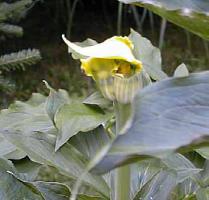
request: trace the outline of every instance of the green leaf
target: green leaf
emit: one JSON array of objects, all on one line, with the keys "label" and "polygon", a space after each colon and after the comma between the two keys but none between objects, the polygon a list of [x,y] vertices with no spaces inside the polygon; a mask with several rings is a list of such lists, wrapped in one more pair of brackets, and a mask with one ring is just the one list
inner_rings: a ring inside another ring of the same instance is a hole
[{"label": "green leaf", "polygon": [[[33,184],[41,193],[45,200],[69,200],[71,195],[70,191],[67,185],[56,182],[48,182],[36,181],[38,182],[33,182]],[[94,197],[95,196],[79,194],[77,199],[80,200],[106,200],[103,198],[98,196]]]},{"label": "green leaf", "polygon": [[1,188],[0,189],[0,199],[9,200],[17,200],[21,199],[36,200],[50,200],[48,199],[55,200],[68,200],[70,196],[70,192],[68,188],[68,187],[63,184],[50,182],[44,182],[38,181],[34,182],[22,181],[19,177],[20,175],[15,174],[15,175],[10,172],[0,172],[0,178],[1,176],[0,184]]},{"label": "green leaf", "polygon": [[26,153],[19,149],[14,145],[4,138],[3,135],[2,136],[0,132],[0,157],[3,157],[7,159],[18,160],[22,159],[22,158],[26,157]]},{"label": "green leaf", "polygon": [[137,197],[143,187],[144,186],[154,178],[161,170],[163,166],[160,160],[154,159],[146,159],[148,160],[143,160],[130,165],[131,184],[130,186],[131,190],[131,199],[137,199]]},{"label": "green leaf", "polygon": [[27,158],[17,161],[15,161],[15,164],[13,163],[9,160],[0,157],[0,172],[8,172],[12,174],[18,179],[23,182],[29,182],[33,181],[37,178],[39,170],[41,165],[37,163],[31,161]]},{"label": "green leaf", "polygon": [[[71,194],[68,187],[66,185],[55,182],[45,182],[38,181],[33,183],[33,185],[40,191],[43,196],[45,200],[69,200],[71,195]],[[94,196],[80,194],[77,199],[80,200],[105,200],[104,198],[100,197],[92,197]]]},{"label": "green leaf", "polygon": [[[60,170],[63,174],[75,180],[82,174],[85,169],[87,164],[85,159],[72,145],[68,144],[63,145],[55,154],[54,149],[56,139],[55,135],[43,133],[34,132],[29,134],[29,133],[18,132],[13,130],[8,130],[4,132],[4,135],[7,139],[25,152],[27,152],[27,154],[30,158],[32,160],[39,163],[48,165],[53,166]],[[85,177],[84,183],[89,185],[104,196],[108,196],[109,189],[104,180],[100,177],[88,173]]]},{"label": "green leaf", "polygon": [[197,200],[208,200],[209,198],[209,188],[200,188],[197,192],[196,197],[197,195]]},{"label": "green leaf", "polygon": [[76,149],[80,151],[86,158],[90,160],[90,159],[94,158],[94,157],[102,148],[103,147],[110,142],[110,139],[108,135],[105,131],[103,127],[104,126],[99,126],[99,127],[86,133],[79,133],[72,137],[69,141],[69,143],[73,145]]},{"label": "green leaf", "polygon": [[2,110],[0,114],[0,156],[4,156],[5,158],[18,160],[19,159],[24,158],[26,155],[23,151],[19,149],[4,138],[1,134],[1,130],[7,129],[8,127],[12,128],[19,130],[28,131],[49,130],[54,128],[44,110],[44,103],[46,99],[43,95],[36,93],[34,93],[31,98],[31,99],[24,103],[18,101],[10,106],[9,109]]},{"label": "green leaf", "polygon": [[99,107],[91,106],[80,103],[74,103],[70,104],[66,104],[62,106],[56,114],[55,117],[55,124],[59,131],[59,134],[57,138],[56,145],[56,150],[58,149],[65,143],[74,135],[81,131],[82,132],[86,132],[91,130],[106,122],[110,117],[110,115],[109,114],[105,114]]},{"label": "green leaf", "polygon": [[165,190],[161,189],[157,190],[157,186],[152,185],[153,183],[153,179],[156,179],[162,171],[168,175],[173,177],[172,181],[174,181],[171,188],[179,183],[181,183],[186,180],[192,177],[193,178],[200,178],[199,171],[200,173],[201,169],[197,169],[191,162],[182,155],[178,154],[174,154],[170,156],[169,156],[165,159],[161,160],[157,159],[149,159],[141,161],[131,165],[131,176],[132,184],[131,182],[132,194],[132,198],[138,200],[140,196],[143,200],[142,195],[146,195],[150,196],[154,194],[148,194],[149,192],[153,193],[151,191],[147,190],[149,187],[156,187],[156,193],[158,193],[158,195],[163,194],[161,193]]},{"label": "green leaf", "polygon": [[[47,200],[51,199],[52,200],[68,200],[70,196],[70,192],[67,186],[58,183],[48,182],[49,183],[39,181],[33,182],[32,182],[28,178],[32,168],[36,167],[36,163],[34,166],[34,163],[29,167],[27,162],[27,168],[25,165],[21,166],[21,170],[25,169],[24,170],[24,173],[18,173],[13,164],[9,161],[4,160],[0,159],[0,178],[1,176],[0,185],[0,199],[9,200],[29,199],[34,200],[44,199]],[[2,162],[4,165],[4,169],[2,172]],[[20,171],[20,166],[19,165],[19,169]]]},{"label": "green leaf", "polygon": [[27,158],[25,158],[14,162],[13,163],[16,169],[16,173],[14,173],[16,177],[17,177],[23,181],[26,182],[30,182],[36,180],[38,176],[39,171],[41,167],[41,165],[32,161]]},{"label": "green leaf", "polygon": [[76,199],[81,200],[106,200],[104,198],[95,196],[83,195],[78,195],[78,198]]},{"label": "green leaf", "polygon": [[[33,97],[28,101],[24,103],[22,102],[16,102],[15,104],[11,105],[9,109],[2,111],[0,115],[0,132],[8,141],[27,154],[32,161],[56,167],[62,173],[74,180],[76,180],[85,170],[87,163],[86,159],[76,148],[69,144],[64,145],[60,150],[55,153],[54,149],[55,147],[57,131],[49,117],[46,112],[45,108],[45,104],[46,98],[40,95],[33,95]],[[84,184],[90,185],[95,190],[99,192],[104,196],[109,196],[109,189],[104,180],[100,177],[92,175],[88,173],[84,182]]]},{"label": "green leaf", "polygon": [[35,190],[29,185],[27,185],[15,178],[13,175],[6,172],[0,172],[0,199],[5,200],[18,200],[22,199],[33,200],[44,200],[44,199],[39,192]]},{"label": "green leaf", "polygon": [[161,172],[154,176],[155,177],[148,182],[147,182],[133,200],[143,199],[144,200],[151,200],[149,199],[158,200],[165,200],[169,199],[170,194],[173,188],[175,187],[176,183],[175,175],[170,173],[166,171],[161,171]]},{"label": "green leaf", "polygon": [[182,1],[176,0],[169,1],[167,0],[151,0],[153,1],[147,0],[118,0],[125,3],[134,3],[134,4],[148,9],[153,12],[170,21],[206,39],[209,39],[209,25],[208,27],[209,19],[209,2],[204,0],[180,0]]},{"label": "green leaf", "polygon": [[196,168],[192,162],[182,155],[180,154],[176,154],[169,156],[165,159],[162,160],[162,161],[168,168],[174,172],[175,172],[176,176],[177,176],[176,180],[179,184],[190,177],[194,177],[199,178],[198,175],[202,170],[203,169]]},{"label": "green leaf", "polygon": [[31,97],[27,102],[26,100],[26,103],[32,106],[37,106],[43,103],[45,103],[46,99],[47,98],[43,95],[39,93],[33,93]]},{"label": "green leaf", "polygon": [[209,147],[203,147],[195,150],[204,158],[208,160],[209,160]]},{"label": "green leaf", "polygon": [[101,107],[108,106],[106,105],[110,104],[110,101],[104,98],[102,94],[99,92],[95,92],[92,94],[83,101],[84,104],[97,105]]},{"label": "green leaf", "polygon": [[4,172],[9,171],[13,173],[16,173],[16,170],[12,162],[12,161],[6,159],[2,157],[0,157],[0,172]]},{"label": "green leaf", "polygon": [[101,171],[106,171],[122,164],[132,158],[143,155],[152,156],[163,157],[172,153],[183,147],[185,151],[188,145],[199,145],[207,141],[208,141],[209,131],[209,92],[205,92],[209,90],[209,72],[202,72],[204,73],[191,74],[190,76],[182,78],[170,78],[156,83],[141,90],[137,95],[133,106],[134,110],[132,125],[127,129],[126,134],[118,136],[113,143],[107,155],[106,155],[98,166]]},{"label": "green leaf", "polygon": [[33,185],[40,191],[43,196],[45,200],[69,200],[70,196],[70,192],[68,187],[66,185],[58,183],[52,182],[46,182],[38,181],[33,183]]},{"label": "green leaf", "polygon": [[195,181],[191,179],[188,179],[186,180],[182,183],[178,185],[177,186],[174,190],[171,195],[172,195],[174,200],[176,199],[191,200],[197,200],[196,197],[196,192],[198,188],[199,187]]},{"label": "green leaf", "polygon": [[70,103],[71,101],[68,94],[65,90],[60,89],[57,91],[56,91],[52,88],[49,85],[46,81],[43,82],[47,85],[46,86],[50,91],[50,93],[48,97],[47,96],[46,106],[46,110],[49,116],[54,123],[54,117],[57,111],[63,104]]},{"label": "green leaf", "polygon": [[[32,162],[27,159],[25,159],[18,163],[14,166],[12,162],[8,160],[0,158],[0,177],[2,174],[3,180],[0,180],[0,185],[4,183],[5,187],[0,188],[0,199],[4,194],[6,200],[15,200],[24,199],[39,200],[37,199],[54,200],[69,200],[71,195],[70,190],[67,185],[61,183],[53,182],[33,181],[33,175],[36,170],[40,165]],[[105,198],[98,196],[79,194],[78,200],[97,200],[95,199],[105,200]],[[31,193],[31,197],[29,199],[28,197]],[[18,195],[17,193],[22,193]],[[17,197],[15,199],[15,194]]]},{"label": "green leaf", "polygon": [[22,102],[18,101],[13,104],[7,109],[1,111],[0,116],[0,133],[7,129],[19,130],[20,131],[24,132],[29,133],[33,131],[41,131],[45,132],[49,131],[56,130],[52,122],[48,116],[45,110],[45,97],[39,94],[34,94],[30,100],[26,102]]},{"label": "green leaf", "polygon": [[165,78],[168,76],[162,71],[161,67],[162,63],[161,62],[161,54],[159,49],[153,46],[149,40],[143,37],[138,33],[132,29],[131,30],[131,34],[130,32],[129,38],[133,43],[134,44],[134,48],[133,52],[135,57],[142,62],[144,68],[147,73],[155,80],[160,80]]},{"label": "green leaf", "polygon": [[17,146],[15,146],[2,137],[0,137],[0,157],[4,157],[8,159],[16,159],[14,160],[23,158],[27,155],[25,153],[20,150],[15,147]]},{"label": "green leaf", "polygon": [[190,200],[204,199],[203,196],[201,197],[204,193],[204,192],[202,193],[201,191],[206,189],[208,185],[208,184],[209,164],[207,160],[206,160],[204,165],[201,167],[203,168],[201,172],[197,174],[194,174],[187,179],[183,182],[177,186],[177,187],[172,193],[172,194],[181,199]]},{"label": "green leaf", "polygon": [[185,64],[183,63],[177,67],[174,73],[174,77],[185,77],[189,75],[189,72]]}]

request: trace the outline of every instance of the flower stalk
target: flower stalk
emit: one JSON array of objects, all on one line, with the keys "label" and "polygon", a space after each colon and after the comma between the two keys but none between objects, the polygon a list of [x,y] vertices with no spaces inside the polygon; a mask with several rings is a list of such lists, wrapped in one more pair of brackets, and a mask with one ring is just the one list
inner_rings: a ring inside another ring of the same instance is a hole
[{"label": "flower stalk", "polygon": [[115,188],[116,195],[115,193],[115,199],[113,200],[129,200],[130,198],[130,167],[131,166],[127,165],[116,169],[116,173]]},{"label": "flower stalk", "polygon": [[[129,165],[125,165],[116,169],[115,178],[114,183],[115,181],[115,191],[114,200],[129,200],[130,198],[130,167]],[[122,104],[116,101],[114,102],[114,106],[116,117],[116,134],[123,134],[129,123],[131,117],[131,113],[132,109],[131,103],[126,104]]]}]

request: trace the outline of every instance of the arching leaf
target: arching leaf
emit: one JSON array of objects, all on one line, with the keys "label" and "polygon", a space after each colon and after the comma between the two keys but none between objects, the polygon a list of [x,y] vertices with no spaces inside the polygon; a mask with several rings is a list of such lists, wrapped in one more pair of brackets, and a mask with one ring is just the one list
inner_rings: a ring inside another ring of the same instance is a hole
[{"label": "arching leaf", "polygon": [[148,9],[174,23],[206,39],[209,39],[209,25],[208,27],[209,19],[209,2],[205,0],[118,0],[125,3],[133,3],[136,5],[147,8]]},{"label": "arching leaf", "polygon": [[162,157],[189,145],[199,145],[203,142],[208,141],[209,135],[209,93],[207,92],[209,89],[209,72],[202,72],[204,73],[191,74],[190,76],[182,78],[170,78],[147,87],[140,91],[136,97],[134,104],[134,111],[132,125],[127,129],[126,134],[118,136],[114,142],[107,155],[105,156],[97,167],[98,172],[106,171],[122,164],[125,162],[138,156],[153,156]]}]

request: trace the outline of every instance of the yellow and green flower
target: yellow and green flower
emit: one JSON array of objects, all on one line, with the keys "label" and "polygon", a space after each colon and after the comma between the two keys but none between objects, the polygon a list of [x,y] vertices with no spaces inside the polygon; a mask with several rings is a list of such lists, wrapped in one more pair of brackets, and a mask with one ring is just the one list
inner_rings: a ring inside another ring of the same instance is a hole
[{"label": "yellow and green flower", "polygon": [[101,43],[91,46],[85,47],[81,47],[73,43],[66,39],[63,34],[63,39],[70,49],[75,52],[81,56],[81,67],[84,71],[87,76],[91,76],[99,85],[102,92],[104,96],[111,100],[117,100],[122,103],[126,103],[130,102],[133,98],[137,90],[142,87],[141,79],[142,63],[134,57],[132,51],[134,47],[132,42],[126,37],[115,36]]}]

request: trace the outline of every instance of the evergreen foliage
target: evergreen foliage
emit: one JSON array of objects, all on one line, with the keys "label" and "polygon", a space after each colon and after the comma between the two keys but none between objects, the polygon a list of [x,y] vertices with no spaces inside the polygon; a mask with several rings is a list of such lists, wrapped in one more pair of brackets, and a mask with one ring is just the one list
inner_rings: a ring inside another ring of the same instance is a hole
[{"label": "evergreen foliage", "polygon": [[5,71],[9,71],[17,69],[20,69],[25,70],[25,67],[31,65],[32,65],[38,62],[41,58],[41,56],[39,50],[35,49],[28,49],[26,50],[22,50],[18,52],[4,55],[0,57],[0,70]]},{"label": "evergreen foliage", "polygon": [[[15,37],[21,37],[23,34],[23,28],[16,24],[21,20],[21,19],[25,17],[28,12],[34,5],[37,1],[37,0],[34,1],[30,0],[21,0],[17,1],[10,1],[9,3],[5,1],[1,2],[0,3],[0,34],[1,38],[7,38],[12,36]],[[28,49],[24,50],[21,50],[18,52],[8,54],[0,56],[0,74],[3,72],[7,72],[13,70],[20,69],[25,70],[25,67],[28,66],[33,65],[40,61],[41,57],[39,50],[35,49]],[[0,78],[0,92],[5,91],[11,91],[12,88],[14,88],[10,81],[5,78],[1,75]]]}]

